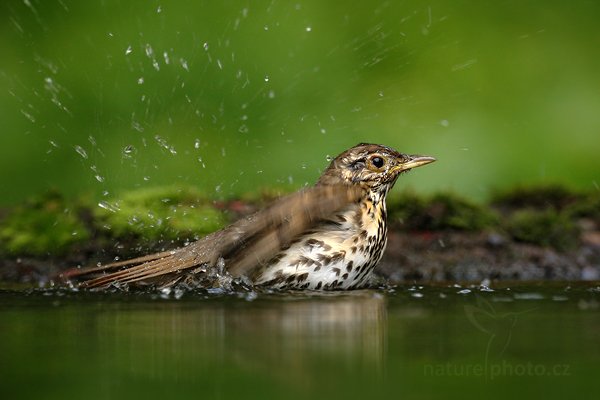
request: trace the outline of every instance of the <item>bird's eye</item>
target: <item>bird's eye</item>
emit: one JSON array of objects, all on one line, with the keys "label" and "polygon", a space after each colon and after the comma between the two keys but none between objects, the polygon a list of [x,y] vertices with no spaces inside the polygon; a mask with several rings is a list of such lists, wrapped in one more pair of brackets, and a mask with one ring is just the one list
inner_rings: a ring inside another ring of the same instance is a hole
[{"label": "bird's eye", "polygon": [[371,164],[375,167],[375,168],[380,169],[384,166],[385,162],[385,159],[379,156],[375,156],[370,159]]}]

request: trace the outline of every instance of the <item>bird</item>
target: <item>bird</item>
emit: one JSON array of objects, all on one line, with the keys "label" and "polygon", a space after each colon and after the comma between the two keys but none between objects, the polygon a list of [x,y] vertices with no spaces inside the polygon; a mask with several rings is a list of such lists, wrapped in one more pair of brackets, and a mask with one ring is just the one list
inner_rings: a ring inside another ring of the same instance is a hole
[{"label": "bird", "polygon": [[189,286],[199,285],[203,278],[215,271],[249,279],[252,285],[271,289],[312,290],[318,291],[359,289],[368,285],[373,270],[382,257],[387,241],[387,224],[386,197],[400,175],[413,169],[436,161],[435,157],[404,154],[384,145],[360,143],[333,158],[314,185],[278,199],[265,208],[201,239],[186,246],[154,254],[94,267],[72,269],[63,273],[62,278],[70,282],[76,281],[79,288],[94,289],[144,287],[171,288],[179,284]]}]

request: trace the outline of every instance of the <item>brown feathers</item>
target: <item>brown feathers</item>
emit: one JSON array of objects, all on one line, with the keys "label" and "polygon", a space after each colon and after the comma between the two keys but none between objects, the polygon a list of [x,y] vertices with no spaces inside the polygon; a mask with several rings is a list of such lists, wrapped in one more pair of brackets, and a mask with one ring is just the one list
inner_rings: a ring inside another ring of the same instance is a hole
[{"label": "brown feathers", "polygon": [[87,279],[79,286],[89,288],[101,288],[113,284],[152,283],[160,285],[173,283],[196,267],[214,267],[222,257],[230,274],[235,277],[250,274],[254,268],[268,261],[295,238],[323,219],[359,201],[364,194],[360,186],[334,185],[311,187],[280,199],[265,209],[238,221],[222,230],[210,234],[186,247],[97,267],[69,270],[61,276],[66,279]]}]

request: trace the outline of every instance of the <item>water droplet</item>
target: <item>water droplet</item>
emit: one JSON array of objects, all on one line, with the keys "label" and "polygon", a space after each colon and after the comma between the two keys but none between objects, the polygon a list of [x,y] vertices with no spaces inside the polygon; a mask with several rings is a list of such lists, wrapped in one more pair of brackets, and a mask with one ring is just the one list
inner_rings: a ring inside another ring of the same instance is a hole
[{"label": "water droplet", "polygon": [[21,112],[30,122],[35,123],[35,119],[31,114],[26,111],[22,109],[21,108]]},{"label": "water droplet", "polygon": [[104,183],[105,178],[102,176],[98,174],[96,174],[95,177],[97,181],[102,183],[103,181]]},{"label": "water droplet", "polygon": [[264,80],[265,82],[269,82],[270,79],[268,75],[267,74],[264,78]]},{"label": "water droplet", "polygon": [[159,5],[157,8],[156,12],[159,13],[163,12],[162,11],[162,6]]},{"label": "water droplet", "polygon": [[270,90],[268,93],[268,98],[272,99],[275,98],[275,94],[274,90]]},{"label": "water droplet", "polygon": [[448,120],[444,119],[440,121],[440,125],[443,127],[449,127],[449,125],[450,125]]},{"label": "water droplet", "polygon": [[247,133],[249,131],[248,127],[244,124],[243,124],[239,127],[238,131],[241,133]]},{"label": "water droplet", "polygon": [[144,79],[143,77],[139,77],[137,81],[138,85],[142,85],[144,83]]},{"label": "water droplet", "polygon": [[138,122],[134,120],[132,120],[131,127],[135,130],[139,132],[143,132],[144,130],[143,126]]},{"label": "water droplet", "polygon": [[135,152],[136,148],[132,145],[128,145],[123,148],[123,156],[127,158],[131,158]]},{"label": "water droplet", "polygon": [[179,62],[183,69],[189,72],[189,69],[188,64],[186,60],[182,58],[180,58]]},{"label": "water droplet", "polygon": [[220,59],[217,59],[217,64],[220,70],[221,69],[222,71],[223,67]]},{"label": "water droplet", "polygon": [[269,29],[268,25],[265,25],[264,28],[265,31],[268,31]]},{"label": "water droplet", "polygon": [[321,128],[320,131],[321,134],[325,134],[326,133],[326,129],[325,128]]},{"label": "water droplet", "polygon": [[82,158],[87,159],[88,159],[88,155],[86,151],[80,146],[79,145],[75,145],[74,148],[75,150]]},{"label": "water droplet", "polygon": [[464,289],[457,292],[459,294],[467,294],[471,293],[471,290],[469,289]]},{"label": "water droplet", "polygon": [[127,55],[131,54],[133,50],[132,51],[132,47],[130,44],[125,51],[125,55]]},{"label": "water droplet", "polygon": [[305,28],[306,32],[311,32],[312,31],[312,27],[310,26],[308,26]]},{"label": "water droplet", "polygon": [[334,161],[333,160],[334,158],[332,156],[328,155],[327,154],[326,159],[328,162]]},{"label": "water droplet", "polygon": [[145,53],[148,58],[152,58],[154,53],[152,48],[150,44],[148,42],[145,46]]},{"label": "water droplet", "polygon": [[104,201],[102,201],[98,203],[98,205],[99,207],[111,212],[116,212],[120,211],[118,205],[109,203],[110,202]]},{"label": "water droplet", "polygon": [[170,59],[168,54],[165,50],[163,53],[163,57],[166,65],[167,63],[167,66],[170,62]]},{"label": "water droplet", "polygon": [[195,149],[199,149],[201,145],[201,140],[196,138],[194,142],[194,147]]},{"label": "water droplet", "polygon": [[162,147],[169,151],[172,155],[176,155],[177,153],[174,147],[168,144],[168,143],[165,139],[158,135],[155,135],[155,139],[161,147]]},{"label": "water droplet", "polygon": [[206,41],[203,45],[204,50],[207,51],[208,51],[209,47],[209,45]]}]

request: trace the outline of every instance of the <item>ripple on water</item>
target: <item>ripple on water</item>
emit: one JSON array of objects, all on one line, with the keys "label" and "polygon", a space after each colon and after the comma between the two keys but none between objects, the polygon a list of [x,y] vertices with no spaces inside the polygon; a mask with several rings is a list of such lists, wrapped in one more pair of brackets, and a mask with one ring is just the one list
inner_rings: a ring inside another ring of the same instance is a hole
[{"label": "ripple on water", "polygon": [[527,292],[525,293],[516,293],[513,295],[515,299],[520,300],[542,300],[546,297],[540,293],[534,292]]}]

